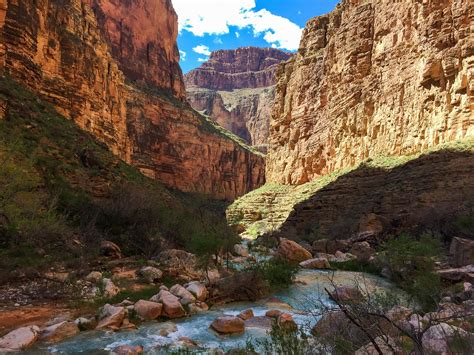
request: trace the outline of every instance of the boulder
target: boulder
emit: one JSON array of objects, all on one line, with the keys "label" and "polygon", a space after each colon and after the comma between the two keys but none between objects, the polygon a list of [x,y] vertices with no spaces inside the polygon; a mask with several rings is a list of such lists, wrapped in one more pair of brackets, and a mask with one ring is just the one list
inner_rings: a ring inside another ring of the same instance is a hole
[{"label": "boulder", "polygon": [[198,302],[200,303],[192,303],[188,305],[189,314],[193,315],[196,314],[208,311],[209,308],[206,303],[202,302]]},{"label": "boulder", "polygon": [[297,331],[298,327],[291,314],[286,313],[282,313],[277,319],[277,323],[281,328],[292,331]]},{"label": "boulder", "polygon": [[438,269],[437,273],[441,278],[446,280],[458,282],[461,281],[470,282],[470,283],[474,282],[474,263],[473,265],[464,266],[464,267],[439,270]]},{"label": "boulder", "polygon": [[429,353],[433,353],[437,354],[444,353],[451,353],[451,347],[453,343],[463,341],[468,344],[474,342],[474,336],[460,328],[453,326],[451,326],[445,323],[441,323],[431,327],[423,334],[422,339],[422,344],[424,349]]},{"label": "boulder", "polygon": [[143,267],[139,270],[138,270],[137,274],[141,279],[147,283],[152,284],[160,280],[163,276],[163,272],[157,268],[155,267],[149,266],[145,266],[147,267]]},{"label": "boulder", "polygon": [[250,301],[255,301],[263,297],[268,292],[268,285],[259,272],[253,271],[249,271],[245,272],[241,272],[221,279],[211,288],[211,295],[215,302],[227,302]]},{"label": "boulder", "polygon": [[182,286],[178,284],[172,286],[169,291],[174,295],[180,299],[180,303],[183,305],[187,305],[195,302],[197,300],[196,299],[193,294]]},{"label": "boulder", "polygon": [[35,326],[26,326],[14,330],[10,332],[1,338],[0,339],[0,353],[14,351],[21,351],[26,349],[32,346],[37,340],[39,336],[40,331],[39,327]]},{"label": "boulder", "polygon": [[182,336],[178,338],[178,341],[176,345],[180,346],[178,347],[191,348],[195,348],[199,345],[196,342],[189,338],[184,336]]},{"label": "boulder", "polygon": [[353,244],[349,252],[355,256],[356,256],[357,260],[361,262],[367,262],[372,258],[375,253],[375,251],[370,245],[368,242],[364,241],[365,242],[358,242]]},{"label": "boulder", "polygon": [[160,303],[144,300],[140,300],[134,304],[134,310],[138,316],[142,319],[147,320],[153,320],[158,318],[162,313],[163,305]]},{"label": "boulder", "polygon": [[243,311],[238,315],[236,316],[238,317],[245,321],[249,319],[254,317],[254,314],[252,309],[248,309],[248,310]]},{"label": "boulder", "polygon": [[114,243],[110,241],[102,241],[100,247],[100,255],[112,258],[120,259],[122,257],[122,253],[120,248]]},{"label": "boulder", "polygon": [[117,307],[107,304],[99,311],[99,322],[96,329],[102,329],[109,328],[115,330],[119,329],[126,316],[126,311],[124,307]]},{"label": "boulder", "polygon": [[111,298],[117,295],[120,291],[120,289],[113,283],[111,279],[105,278],[102,281],[103,292],[103,296],[107,298]]},{"label": "boulder", "polygon": [[122,323],[119,330],[128,330],[137,329],[136,325],[130,322],[128,318],[125,318]]},{"label": "boulder", "polygon": [[265,316],[273,319],[278,319],[278,317],[283,313],[279,310],[270,310],[265,313]]},{"label": "boulder", "polygon": [[311,331],[311,332],[318,340],[335,345],[342,339],[352,343],[357,347],[361,347],[367,343],[365,333],[352,323],[345,315],[342,311],[331,311],[324,314],[322,318],[318,321]]},{"label": "boulder", "polygon": [[339,286],[341,287],[336,287],[331,293],[331,297],[336,300],[342,303],[357,303],[363,300],[363,295],[359,289],[355,287],[347,286]]},{"label": "boulder", "polygon": [[211,327],[213,329],[219,333],[224,334],[244,333],[245,327],[245,322],[241,318],[232,316],[222,316],[217,318],[212,322]]},{"label": "boulder", "polygon": [[245,245],[241,244],[235,244],[233,250],[234,250],[234,254],[238,256],[244,257],[248,257],[249,255],[249,251],[247,247]]},{"label": "boulder", "polygon": [[144,350],[143,346],[139,345],[122,345],[117,347],[112,350],[112,354],[121,355],[135,355],[142,354]]},{"label": "boulder", "polygon": [[96,271],[92,271],[86,276],[85,280],[87,281],[95,284],[100,282],[102,280],[103,276],[104,275],[100,272]]},{"label": "boulder", "polygon": [[150,301],[155,302],[161,302],[163,305],[162,315],[171,319],[178,318],[185,316],[185,312],[180,302],[179,298],[174,295],[168,291],[162,289],[159,293],[151,298]]},{"label": "boulder", "polygon": [[452,239],[449,252],[451,260],[451,264],[456,267],[461,267],[469,265],[474,264],[474,240],[463,239],[456,237]]},{"label": "boulder", "polygon": [[325,258],[314,258],[302,262],[298,265],[303,268],[308,269],[330,269],[331,267],[328,260]]},{"label": "boulder", "polygon": [[178,331],[177,325],[173,323],[169,322],[167,323],[166,323],[160,328],[159,332],[160,336],[166,337],[169,335]]},{"label": "boulder", "polygon": [[52,343],[55,343],[67,338],[75,335],[79,333],[80,331],[79,327],[73,322],[67,321],[63,321],[63,322],[56,324],[50,326],[42,330],[40,337],[40,340]]},{"label": "boulder", "polygon": [[192,294],[193,294],[195,298],[199,301],[204,301],[207,299],[208,295],[208,291],[206,287],[202,283],[198,282],[192,282],[186,285],[186,290],[187,290]]},{"label": "boulder", "polygon": [[297,243],[293,241],[286,239],[281,238],[277,251],[277,255],[286,260],[291,262],[298,263],[312,258],[312,254],[304,248]]}]

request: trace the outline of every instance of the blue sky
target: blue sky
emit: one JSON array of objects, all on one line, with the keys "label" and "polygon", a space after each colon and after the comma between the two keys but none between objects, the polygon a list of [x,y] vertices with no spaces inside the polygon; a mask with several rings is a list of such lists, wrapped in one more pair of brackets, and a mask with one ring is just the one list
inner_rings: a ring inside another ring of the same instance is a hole
[{"label": "blue sky", "polygon": [[211,51],[222,49],[232,49],[244,46],[274,47],[289,51],[293,51],[297,49],[301,33],[307,21],[316,16],[327,13],[335,7],[339,0],[173,0],[174,7],[178,14],[180,31],[178,42],[181,54],[181,65],[185,73],[198,66],[207,59]]}]

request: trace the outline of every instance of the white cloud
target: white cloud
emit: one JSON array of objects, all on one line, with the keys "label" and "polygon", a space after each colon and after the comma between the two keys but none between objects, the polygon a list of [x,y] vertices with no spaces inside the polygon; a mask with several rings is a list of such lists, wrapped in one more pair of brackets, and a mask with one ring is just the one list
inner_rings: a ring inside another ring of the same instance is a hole
[{"label": "white cloud", "polygon": [[221,38],[217,37],[212,41],[216,44],[223,44],[223,42]]},{"label": "white cloud", "polygon": [[207,58],[198,58],[197,61],[200,62],[205,62],[209,59]]},{"label": "white cloud", "polygon": [[239,32],[235,32],[235,35],[238,39],[240,37],[240,33]]},{"label": "white cloud", "polygon": [[255,11],[256,4],[254,0],[172,0],[179,17],[179,27],[180,31],[185,30],[190,32],[197,36],[204,36],[205,34],[216,35],[228,34],[230,31],[230,26],[236,26],[241,29],[249,27],[255,36],[263,35],[264,40],[270,44],[274,44],[278,48],[293,50],[298,49],[302,28],[288,19],[274,14],[265,9]]},{"label": "white cloud", "polygon": [[186,57],[187,53],[185,51],[181,50],[179,50],[180,55],[180,59],[181,61],[185,61],[186,59]]},{"label": "white cloud", "polygon": [[204,56],[208,56],[212,53],[211,52],[208,46],[203,45],[199,45],[195,47],[194,46],[193,51],[199,54],[206,55]]}]

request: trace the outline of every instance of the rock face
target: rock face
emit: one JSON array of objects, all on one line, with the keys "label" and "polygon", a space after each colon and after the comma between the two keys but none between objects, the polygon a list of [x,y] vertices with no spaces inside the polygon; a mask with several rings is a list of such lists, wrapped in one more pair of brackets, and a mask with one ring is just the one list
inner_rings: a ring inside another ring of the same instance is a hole
[{"label": "rock face", "polygon": [[304,31],[298,54],[282,66],[277,86],[276,101],[270,128],[269,149],[267,164],[267,181],[287,184],[302,184],[340,169],[352,166],[365,159],[382,155],[395,156],[415,153],[443,143],[467,137],[474,137],[473,94],[474,43],[472,39],[473,2],[448,0],[398,3],[388,0],[345,0],[340,3],[332,13],[309,21]]},{"label": "rock face", "polygon": [[178,31],[177,15],[174,10],[171,0],[163,0],[159,1],[151,0],[114,1],[108,0],[84,0],[93,10],[102,33],[111,50],[113,56],[118,62],[120,69],[129,80],[146,83],[151,86],[167,90],[171,90],[176,97],[183,100],[185,96],[185,92],[182,74],[179,64],[179,53],[176,42]]},{"label": "rock face", "polygon": [[178,54],[176,46],[176,16],[169,0],[156,1],[146,0],[115,1],[107,0],[25,1],[0,0],[0,69],[51,102],[60,113],[91,133],[121,159],[136,166],[145,174],[181,191],[206,193],[219,198],[232,199],[264,183],[263,159],[241,144],[229,138],[184,102],[184,85],[178,63]]},{"label": "rock face", "polygon": [[276,80],[275,73],[280,62],[290,59],[291,55],[278,49],[266,48],[246,47],[233,50],[224,50],[213,52],[209,60],[200,67],[185,75],[185,79],[188,100],[193,108],[209,116],[221,125],[260,150],[266,151],[270,116],[275,94],[275,88]]},{"label": "rock face", "polygon": [[193,86],[215,90],[231,91],[237,89],[267,87],[275,85],[275,73],[280,62],[290,59],[291,55],[278,49],[268,48],[245,47],[234,50],[221,50],[213,52],[208,61],[204,63],[201,67],[192,71],[185,76],[185,83],[187,87]]}]

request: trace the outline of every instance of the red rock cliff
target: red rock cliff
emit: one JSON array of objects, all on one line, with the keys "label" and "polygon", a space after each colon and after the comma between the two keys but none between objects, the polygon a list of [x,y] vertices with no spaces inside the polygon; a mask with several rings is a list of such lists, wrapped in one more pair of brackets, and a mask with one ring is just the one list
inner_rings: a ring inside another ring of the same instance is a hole
[{"label": "red rock cliff", "polygon": [[221,50],[213,52],[208,61],[198,68],[188,73],[185,78],[186,88],[194,86],[215,90],[222,90],[231,91],[236,89],[249,88],[257,88],[275,85],[275,73],[279,63],[290,58],[291,54],[272,48],[245,47],[234,50]]},{"label": "red rock cliff", "polygon": [[120,68],[129,80],[143,82],[149,85],[165,89],[172,90],[175,96],[184,99],[185,93],[182,74],[179,64],[179,53],[176,42],[178,31],[177,17],[170,0],[130,0],[126,1],[114,0],[84,0],[93,9],[102,33],[110,47],[114,58],[118,61]]},{"label": "red rock cliff", "polygon": [[211,117],[221,125],[260,150],[265,151],[268,139],[269,121],[275,93],[274,87],[276,83],[275,73],[280,63],[291,58],[290,54],[276,49],[266,48],[245,47],[234,50],[224,50],[213,52],[209,60],[200,67],[185,75],[188,100],[193,108]]},{"label": "red rock cliff", "polygon": [[184,94],[181,72],[177,64],[176,41],[176,17],[169,0],[92,1],[88,0],[0,0],[0,65],[2,72],[25,84],[52,103],[62,114],[93,134],[126,162],[136,165],[145,173],[172,187],[185,191],[208,193],[220,198],[232,199],[262,184],[264,180],[263,159],[235,141],[228,139],[182,101]]},{"label": "red rock cliff", "polygon": [[442,143],[474,136],[474,43],[473,38],[474,2],[459,0],[396,1],[388,0],[344,0],[332,13],[310,20],[305,29],[298,54],[281,68],[277,89],[276,102],[270,129],[270,144],[267,165],[267,181],[289,184],[302,184],[339,169],[351,166],[367,158],[382,155],[401,155],[419,152]]}]

